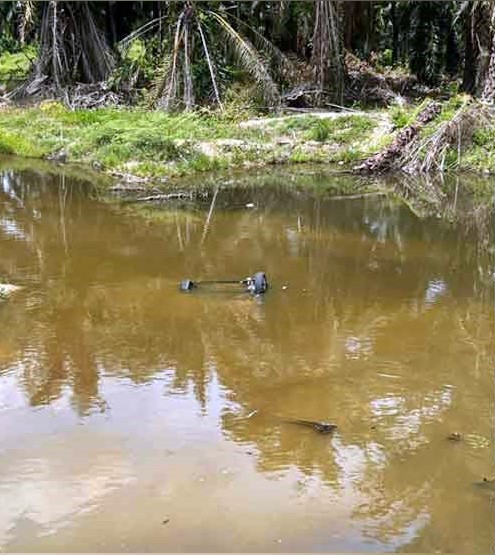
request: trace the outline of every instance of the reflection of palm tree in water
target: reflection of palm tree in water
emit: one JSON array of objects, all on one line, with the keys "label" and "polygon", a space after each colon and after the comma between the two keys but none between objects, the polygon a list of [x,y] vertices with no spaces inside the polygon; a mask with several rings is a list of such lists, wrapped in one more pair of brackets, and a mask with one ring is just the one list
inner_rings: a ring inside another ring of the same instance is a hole
[{"label": "reflection of palm tree in water", "polygon": [[[85,412],[98,402],[99,369],[140,382],[151,380],[164,369],[174,370],[173,389],[186,392],[189,385],[205,411],[213,375],[230,400],[222,409],[220,424],[224,433],[235,442],[257,450],[258,468],[269,473],[294,467],[341,492],[348,480],[370,503],[354,513],[359,520],[372,519],[378,535],[386,533],[378,524],[391,516],[398,502],[403,503],[394,528],[401,529],[421,515],[423,501],[439,481],[427,471],[412,473],[413,464],[428,457],[428,446],[415,440],[433,423],[428,414],[418,413],[419,427],[414,434],[399,436],[391,454],[390,439],[368,428],[376,421],[394,432],[394,421],[373,412],[373,401],[404,398],[410,403],[400,414],[414,414],[413,408],[430,398],[440,406],[433,418],[439,420],[450,408],[440,403],[447,370],[459,355],[471,364],[462,347],[469,342],[480,346],[479,337],[491,337],[484,320],[479,321],[480,304],[450,303],[448,311],[436,306],[428,314],[409,302],[421,296],[446,259],[445,246],[423,237],[413,249],[408,240],[409,232],[399,236],[405,222],[393,219],[394,237],[401,237],[402,258],[398,264],[395,249],[367,235],[352,207],[332,213],[324,202],[294,205],[304,215],[302,228],[288,238],[285,232],[290,217],[277,213],[274,195],[271,217],[258,220],[246,212],[228,222],[230,235],[213,220],[205,244],[208,269],[220,267],[241,246],[249,228],[250,248],[245,251],[249,263],[268,252],[279,277],[278,264],[290,274],[290,288],[283,294],[276,286],[262,305],[249,298],[210,296],[185,297],[176,291],[176,277],[168,283],[156,277],[162,269],[178,262],[162,246],[177,242],[177,223],[148,228],[143,238],[139,223],[130,235],[128,221],[106,209],[84,216],[85,205],[76,210],[69,195],[65,209],[65,228],[69,259],[60,241],[59,197],[43,196],[41,225],[33,224],[32,244],[43,254],[34,279],[43,293],[37,313],[21,312],[24,324],[34,320],[33,333],[25,337],[19,350],[33,356],[34,364],[26,371],[24,383],[33,404],[51,403],[70,385],[77,410]],[[267,419],[239,419],[232,413],[235,408],[268,407],[269,413],[311,419],[335,419],[340,431],[332,438]],[[183,256],[200,265],[194,254],[203,230],[200,221],[181,231]],[[432,354],[447,330],[451,347],[440,367],[433,363]],[[387,382],[388,396],[376,374],[384,364],[394,380]],[[465,283],[454,274],[446,277],[450,291],[464,290]],[[476,352],[476,368],[488,365],[489,348]],[[345,456],[362,462],[353,476],[348,474]],[[122,246],[144,258],[130,259],[116,252]],[[161,246],[165,262],[145,261]],[[366,209],[369,220],[383,217],[372,205]],[[384,273],[368,267],[371,251]],[[397,263],[407,276],[387,274]],[[469,394],[456,400],[469,412]],[[410,360],[420,341],[424,356]],[[290,259],[290,242],[298,244],[297,257]],[[459,379],[464,391],[469,391],[475,382]],[[455,256],[471,252],[469,245],[461,245]],[[413,235],[421,231],[406,219]],[[317,209],[319,228],[311,227]],[[24,203],[35,202],[28,194]],[[21,258],[33,256],[22,251]],[[9,256],[19,255],[20,247]]]}]

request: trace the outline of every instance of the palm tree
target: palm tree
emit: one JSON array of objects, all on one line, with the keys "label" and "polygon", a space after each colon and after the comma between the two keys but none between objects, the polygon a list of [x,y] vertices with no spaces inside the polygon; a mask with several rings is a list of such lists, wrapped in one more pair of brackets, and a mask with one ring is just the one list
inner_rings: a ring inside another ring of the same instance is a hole
[{"label": "palm tree", "polygon": [[489,104],[493,104],[495,100],[495,34],[494,30],[495,22],[495,4],[492,3],[490,7],[490,15],[492,38],[488,67],[484,81],[481,97],[483,101]]},{"label": "palm tree", "polygon": [[[160,77],[156,82],[153,103],[167,110],[179,103],[182,95],[182,104],[188,110],[195,104],[195,87],[194,64],[198,64],[200,55],[206,63],[214,98],[222,110],[221,85],[219,75],[219,65],[225,65],[229,58],[234,58],[236,63],[254,79],[267,106],[273,107],[278,105],[280,98],[280,91],[271,74],[269,60],[277,57],[281,67],[289,65],[288,61],[274,45],[248,24],[223,10],[221,5],[211,10],[207,2],[203,4],[188,0],[183,5],[172,26],[171,49],[165,56]],[[248,38],[249,33],[254,37],[253,41]],[[131,38],[138,36],[139,32],[133,34]],[[256,48],[254,40],[261,45]]]},{"label": "palm tree", "polygon": [[462,86],[463,90],[477,96],[482,94],[490,62],[490,53],[493,31],[491,23],[492,13],[492,6],[491,2],[483,1],[477,1],[473,2],[463,2],[457,14],[457,18],[462,16],[464,20],[465,48],[463,81]]},{"label": "palm tree", "polygon": [[344,62],[343,27],[343,10],[342,3],[334,0],[317,0],[315,4],[312,61],[315,81],[320,91],[320,102],[323,94],[327,94],[331,103],[342,104],[343,99],[345,67]]},{"label": "palm tree", "polygon": [[[98,9],[86,1],[74,2],[51,0],[38,5],[40,25],[39,38],[40,43],[39,52],[32,74],[20,92],[24,92],[32,83],[41,82],[48,84],[53,84],[57,90],[78,81],[89,83],[94,83],[105,80],[109,75],[114,65],[114,59],[103,32],[98,25],[98,19],[99,11],[104,11],[106,5]],[[34,6],[28,9],[31,3],[25,2],[23,21],[33,17]]]}]

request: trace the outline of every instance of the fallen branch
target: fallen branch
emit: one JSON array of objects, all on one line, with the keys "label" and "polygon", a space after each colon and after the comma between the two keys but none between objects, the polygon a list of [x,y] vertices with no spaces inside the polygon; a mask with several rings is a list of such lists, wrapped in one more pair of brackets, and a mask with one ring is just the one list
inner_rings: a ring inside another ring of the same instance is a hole
[{"label": "fallen branch", "polygon": [[178,193],[161,194],[151,195],[144,197],[139,197],[133,200],[139,202],[167,201],[177,199],[187,198],[191,200],[193,199],[193,194],[184,192],[176,192]]},{"label": "fallen branch", "polygon": [[414,122],[401,130],[394,140],[391,145],[386,148],[382,151],[370,157],[359,165],[353,168],[354,172],[371,173],[380,173],[400,167],[404,152],[418,136],[421,129],[435,118],[441,112],[441,105],[437,102],[430,102],[419,114]]},{"label": "fallen branch", "polygon": [[331,200],[352,200],[364,198],[372,196],[388,195],[388,191],[369,191],[371,192],[349,195],[338,195],[327,197]]},{"label": "fallen branch", "polygon": [[451,119],[442,123],[432,135],[404,153],[402,168],[406,173],[425,173],[435,170],[443,172],[447,169],[445,163],[448,151],[454,148],[457,152],[456,161],[450,165],[459,165],[463,147],[472,142],[474,130],[482,124],[492,125],[492,117],[489,108],[478,103],[474,103],[467,101],[459,108]]}]

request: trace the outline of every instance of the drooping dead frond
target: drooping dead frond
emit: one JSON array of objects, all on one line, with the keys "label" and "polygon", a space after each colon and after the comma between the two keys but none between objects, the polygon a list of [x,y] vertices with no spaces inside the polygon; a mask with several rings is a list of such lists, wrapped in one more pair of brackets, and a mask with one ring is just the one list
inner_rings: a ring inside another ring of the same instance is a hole
[{"label": "drooping dead frond", "polygon": [[[278,48],[253,27],[246,22],[232,15],[229,17],[241,28],[245,29],[248,33],[254,37],[253,40],[254,45],[259,49],[265,51],[278,66],[278,73],[285,75],[292,75],[295,70],[293,62]],[[279,10],[285,9],[284,4],[287,8],[287,2],[280,2]]]},{"label": "drooping dead frond", "polygon": [[490,5],[491,14],[492,39],[490,56],[482,93],[481,97],[482,101],[488,104],[494,104],[495,100],[495,33],[493,29],[495,21],[495,4]]},{"label": "drooping dead frond", "polygon": [[183,72],[184,76],[184,104],[187,111],[192,108],[194,104],[193,79],[191,66],[190,51],[190,41],[191,39],[189,29],[189,22],[186,21],[184,31],[184,49],[183,64],[184,68]]},{"label": "drooping dead frond", "polygon": [[[201,44],[202,55],[207,64],[215,99],[222,111],[223,109],[218,82],[218,75],[211,49],[215,46],[215,42],[206,32],[203,22],[208,19],[232,47],[239,64],[256,82],[268,106],[279,105],[280,93],[270,74],[268,62],[264,60],[261,54],[248,39],[239,33],[224,16],[215,11],[202,9],[195,2],[186,2],[174,25],[172,48],[166,55],[167,71],[160,71],[160,78],[156,79],[151,101],[153,105],[168,110],[175,106],[182,96],[183,106],[188,109],[194,105],[194,83],[192,66],[201,54],[195,44]],[[282,61],[283,55],[272,45],[271,54],[278,52],[278,59]],[[147,24],[138,31],[143,34],[153,27]],[[269,42],[262,38],[267,51]],[[261,36],[254,29],[252,34]],[[277,55],[271,57],[277,60]]]},{"label": "drooping dead frond", "polygon": [[20,40],[21,44],[25,43],[26,32],[28,31],[32,24],[34,20],[35,14],[35,2],[31,0],[24,0],[19,3],[20,12],[19,35]]},{"label": "drooping dead frond", "polygon": [[33,91],[34,84],[43,82],[44,86],[53,85],[57,91],[76,82],[94,83],[103,81],[107,78],[114,66],[114,59],[107,43],[103,32],[98,28],[92,11],[87,2],[70,2],[52,0],[43,5],[41,21],[39,54],[34,67],[34,71],[23,86],[17,92],[17,96]]},{"label": "drooping dead frond", "polygon": [[219,106],[221,111],[223,111],[223,105],[220,99],[220,95],[217,83],[216,75],[214,67],[209,51],[208,47],[202,27],[199,20],[197,21],[198,29],[200,35],[203,48],[206,58],[211,78],[215,96],[217,102]]},{"label": "drooping dead frond", "polygon": [[[168,59],[166,60],[169,71],[163,72],[163,79],[155,91],[155,98],[159,106],[167,110],[169,109],[172,101],[175,97],[177,89],[177,79],[178,63],[179,49],[184,35],[183,20],[186,12],[182,11],[177,21],[176,26],[173,51],[170,64],[168,64]],[[162,95],[166,89],[165,97]]]},{"label": "drooping dead frond", "polygon": [[263,96],[266,102],[270,105],[278,104],[280,100],[280,94],[276,85],[271,77],[265,62],[249,40],[239,34],[226,19],[216,12],[209,11],[207,12],[219,25],[220,29],[224,31],[227,40],[233,49],[241,66],[253,77]]},{"label": "drooping dead frond", "polygon": [[161,24],[166,18],[166,16],[161,16],[150,21],[146,23],[122,39],[118,44],[119,48],[125,53],[134,40],[141,38],[149,32],[154,29],[159,28]]},{"label": "drooping dead frond", "polygon": [[442,172],[449,169],[446,162],[448,153],[453,150],[457,153],[455,162],[450,163],[456,166],[459,164],[465,144],[471,144],[474,132],[480,124],[489,123],[491,117],[488,108],[468,100],[464,104],[458,109],[452,118],[442,123],[432,135],[420,142],[412,148],[406,150],[403,156],[403,170],[409,173],[426,173],[434,171]]}]

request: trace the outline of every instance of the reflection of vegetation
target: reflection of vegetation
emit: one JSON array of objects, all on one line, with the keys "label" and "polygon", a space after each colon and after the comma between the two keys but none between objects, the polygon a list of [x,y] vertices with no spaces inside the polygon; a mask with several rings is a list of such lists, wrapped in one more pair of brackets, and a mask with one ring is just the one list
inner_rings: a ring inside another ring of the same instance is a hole
[{"label": "reflection of vegetation", "polygon": [[[11,170],[18,172],[27,171],[31,174],[35,173],[42,182],[46,176],[60,177],[64,176],[69,179],[85,182],[85,188],[90,189],[94,188],[103,189],[109,186],[113,180],[107,176],[95,171],[73,164],[58,165],[48,161],[27,159],[15,156],[0,156],[0,171]],[[91,183],[91,188],[88,183]]]},{"label": "reflection of vegetation", "polygon": [[[287,186],[283,173],[265,177],[263,186],[220,187],[208,231],[205,235],[206,210],[168,210],[165,217],[145,225],[133,215],[87,198],[82,182],[4,171],[0,199],[1,273],[26,283],[26,304],[1,311],[0,372],[15,369],[32,405],[48,404],[70,391],[75,409],[83,413],[105,406],[99,384],[107,375],[125,376],[137,384],[152,380],[164,372],[173,376],[168,386],[174,392],[192,391],[204,408],[215,380],[229,402],[220,408],[223,433],[236,442],[255,446],[259,468],[270,473],[294,466],[328,483],[336,492],[351,487],[368,501],[354,516],[370,524],[369,534],[384,537],[386,519],[394,518],[399,530],[420,519],[424,505],[444,479],[431,470],[429,437],[447,427],[488,437],[490,404],[484,394],[491,386],[493,326],[492,252],[481,247],[479,232],[493,234],[493,228],[467,228],[459,214],[471,212],[479,199],[456,199],[453,221],[418,220],[396,199],[365,197],[359,201],[331,199],[332,180],[323,175],[313,190],[295,180]],[[259,302],[235,291],[210,290],[189,295],[177,291],[179,279],[243,276],[256,269],[266,270],[273,286],[265,300]],[[326,438],[278,422],[274,416],[335,420],[340,428],[334,437]],[[242,416],[257,407],[261,412],[249,420]],[[447,462],[463,469],[463,460]]]}]

